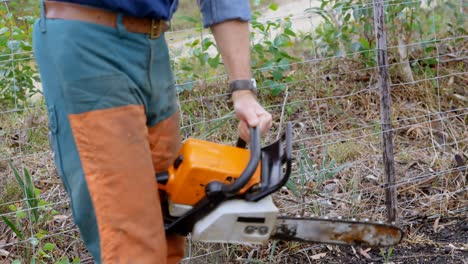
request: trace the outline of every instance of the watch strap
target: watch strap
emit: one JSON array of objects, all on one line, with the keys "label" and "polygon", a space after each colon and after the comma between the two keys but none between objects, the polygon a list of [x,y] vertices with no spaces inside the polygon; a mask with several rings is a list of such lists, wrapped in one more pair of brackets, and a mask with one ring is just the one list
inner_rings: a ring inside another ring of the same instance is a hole
[{"label": "watch strap", "polygon": [[232,96],[232,94],[234,91],[243,90],[249,90],[256,94],[257,90],[255,79],[251,79],[249,80],[237,80],[230,82],[229,87],[229,92]]}]

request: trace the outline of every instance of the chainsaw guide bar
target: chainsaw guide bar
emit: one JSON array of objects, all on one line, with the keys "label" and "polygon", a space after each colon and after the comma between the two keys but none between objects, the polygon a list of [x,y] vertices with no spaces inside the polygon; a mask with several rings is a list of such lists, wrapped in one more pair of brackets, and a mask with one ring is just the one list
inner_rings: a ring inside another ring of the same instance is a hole
[{"label": "chainsaw guide bar", "polygon": [[390,224],[378,223],[371,223],[367,221],[357,221],[337,219],[311,218],[283,217],[281,215],[277,220],[276,227],[271,237],[273,239],[292,241],[319,243],[325,244],[346,245],[384,246],[392,246],[400,243],[403,237],[403,233],[401,229]]}]

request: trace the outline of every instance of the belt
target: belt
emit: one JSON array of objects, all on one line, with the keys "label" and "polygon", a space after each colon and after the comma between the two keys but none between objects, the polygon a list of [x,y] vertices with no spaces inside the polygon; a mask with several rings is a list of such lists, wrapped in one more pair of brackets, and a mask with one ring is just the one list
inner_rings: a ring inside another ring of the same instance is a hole
[{"label": "belt", "polygon": [[[44,1],[45,14],[46,18],[57,19],[76,20],[98,24],[110,27],[117,28],[117,21],[118,13],[107,10],[76,4],[66,2],[50,1]],[[153,39],[159,37],[161,33],[167,31],[169,28],[169,22],[159,19],[144,18],[128,16],[124,15],[122,21],[123,25],[127,31],[136,33],[147,34]]]}]

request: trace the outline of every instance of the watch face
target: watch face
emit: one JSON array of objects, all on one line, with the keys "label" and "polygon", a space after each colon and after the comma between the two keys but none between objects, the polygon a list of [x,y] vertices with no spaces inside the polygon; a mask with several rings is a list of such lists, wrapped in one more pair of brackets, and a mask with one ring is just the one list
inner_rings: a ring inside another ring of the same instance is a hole
[{"label": "watch face", "polygon": [[256,80],[252,78],[253,79],[247,80],[236,80],[231,82],[230,85],[230,91],[231,93],[238,90],[249,90],[255,93],[257,93],[257,89]]},{"label": "watch face", "polygon": [[254,88],[255,90],[257,88],[257,84],[255,79],[253,78],[251,79],[252,85]]}]

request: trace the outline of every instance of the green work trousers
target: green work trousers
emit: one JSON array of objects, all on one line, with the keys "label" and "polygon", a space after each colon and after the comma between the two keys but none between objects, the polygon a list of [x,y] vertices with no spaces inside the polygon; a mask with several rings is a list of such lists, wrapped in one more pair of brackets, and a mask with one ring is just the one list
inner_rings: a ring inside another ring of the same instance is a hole
[{"label": "green work trousers", "polygon": [[33,43],[49,117],[50,140],[58,173],[70,198],[73,217],[87,248],[97,263],[176,263],[182,258],[185,238],[165,235],[155,173],[166,170],[174,159],[180,146],[179,118],[176,93],[165,36],[153,39],[144,34],[128,32],[118,20],[116,28],[86,22],[46,18],[43,11],[41,17],[34,25]]}]

